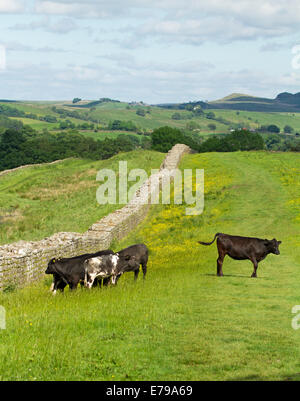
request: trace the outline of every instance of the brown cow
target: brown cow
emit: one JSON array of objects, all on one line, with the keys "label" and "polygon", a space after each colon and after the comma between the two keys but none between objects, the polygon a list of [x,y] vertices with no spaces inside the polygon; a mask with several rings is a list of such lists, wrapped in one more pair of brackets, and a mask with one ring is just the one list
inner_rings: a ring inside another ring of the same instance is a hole
[{"label": "brown cow", "polygon": [[227,255],[236,260],[244,260],[249,259],[253,263],[254,269],[251,277],[257,277],[257,273],[258,263],[266,257],[270,253],[278,255],[280,254],[278,246],[282,243],[275,239],[271,240],[230,235],[221,233],[217,233],[212,241],[209,243],[198,241],[199,244],[206,245],[211,245],[217,237],[217,246],[219,255],[217,261],[217,276],[223,276],[222,268],[224,257]]}]

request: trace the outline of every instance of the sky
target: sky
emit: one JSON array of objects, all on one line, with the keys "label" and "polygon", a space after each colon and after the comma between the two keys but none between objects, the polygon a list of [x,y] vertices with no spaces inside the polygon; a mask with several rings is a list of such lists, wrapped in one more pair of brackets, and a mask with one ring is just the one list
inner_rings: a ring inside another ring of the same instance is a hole
[{"label": "sky", "polygon": [[98,99],[104,97],[126,101],[143,101],[150,104],[204,100],[215,100],[234,92],[273,98],[279,93],[285,91],[293,93],[300,92],[300,0],[172,0],[0,0],[0,99],[31,100],[68,100],[77,97],[84,99]]}]

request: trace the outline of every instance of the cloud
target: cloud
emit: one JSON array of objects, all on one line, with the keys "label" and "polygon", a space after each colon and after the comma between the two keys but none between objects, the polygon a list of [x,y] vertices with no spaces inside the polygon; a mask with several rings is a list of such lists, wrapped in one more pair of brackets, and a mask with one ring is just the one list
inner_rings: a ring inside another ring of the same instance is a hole
[{"label": "cloud", "polygon": [[[145,39],[153,37],[160,41],[183,43],[189,43],[195,45],[200,45],[205,41],[216,41],[220,43],[227,43],[238,40],[254,40],[258,38],[273,38],[287,35],[298,32],[300,20],[300,4],[299,0],[244,0],[218,0],[181,2],[183,0],[109,0],[87,0],[83,2],[76,0],[36,0],[36,12],[41,14],[73,16],[79,18],[103,18],[138,17],[141,22],[137,28],[137,18],[132,19],[132,26],[127,26],[127,32],[131,33],[130,40],[127,40],[127,47],[133,47],[139,44],[131,45],[131,36],[137,39],[140,34]],[[126,39],[123,40],[126,46]]]},{"label": "cloud", "polygon": [[99,1],[87,0],[84,2],[76,0],[72,1],[64,0],[37,0],[35,9],[38,14],[59,15],[64,15],[73,16],[87,18],[105,18],[110,17],[115,15],[119,15],[122,10],[126,11],[127,7],[122,6],[122,2],[113,0],[109,2],[101,0]]},{"label": "cloud", "polygon": [[53,22],[50,18],[46,17],[29,23],[16,24],[10,27],[11,30],[27,30],[31,31],[39,29],[43,30],[47,32],[62,34],[65,34],[80,28],[78,24],[74,20],[70,18],[61,18]]},{"label": "cloud", "polygon": [[19,13],[24,11],[25,9],[24,1],[22,0],[0,0],[0,13]]},{"label": "cloud", "polygon": [[[29,62],[10,62],[10,68],[3,72],[3,84],[1,88],[3,97],[33,100],[48,100],[52,99],[59,100],[71,99],[77,96],[88,99],[97,99],[101,97],[108,97],[126,101],[141,100],[150,103],[177,102],[181,101],[213,99],[222,97],[232,92],[247,93],[259,96],[274,97],[280,92],[286,91],[295,92],[295,87],[299,87],[300,79],[300,72],[296,71],[290,74],[283,75],[251,69],[242,69],[219,71],[209,64],[197,59],[187,62],[171,63],[150,62],[146,60],[134,61],[121,68],[118,64],[117,54],[107,55],[107,59],[115,62],[106,63],[101,60],[97,63],[93,63],[80,66],[75,65],[62,66],[59,62],[52,66],[47,62],[35,65]],[[121,58],[126,58],[126,54],[122,54]]]},{"label": "cloud", "polygon": [[50,53],[65,53],[68,51],[60,48],[54,48],[50,46],[37,47],[33,47],[27,44],[20,43],[15,41],[11,41],[4,43],[4,45],[7,51],[18,52],[29,52]]},{"label": "cloud", "polygon": [[[126,100],[144,100],[150,103],[210,99],[224,96],[233,91],[265,96],[275,96],[277,92],[286,90],[294,92],[299,82],[298,74],[278,74],[279,69],[287,68],[261,55],[253,64],[253,53],[260,47],[261,51],[279,51],[293,38],[288,36],[299,32],[300,20],[300,0],[251,0],[202,0],[184,2],[180,0],[78,0],[35,0],[35,15],[31,14],[32,20],[20,20],[10,29],[32,32],[24,43],[10,42],[6,44],[9,52],[28,52],[27,58],[22,53],[18,65],[6,72],[2,90],[10,97],[66,99],[76,96],[88,98],[111,97]],[[237,41],[258,41],[257,46],[248,47],[243,60],[237,54],[244,44],[228,45]],[[38,43],[37,36],[42,40],[41,30],[56,34],[55,41]],[[9,8],[23,3],[16,0],[0,0],[0,11]],[[69,47],[70,57],[63,57],[60,52],[65,51],[56,47],[62,43]],[[223,46],[207,46],[197,52],[193,47],[213,42]],[[77,30],[76,34],[62,42],[58,34],[66,34]],[[49,65],[32,65],[34,59],[50,60]],[[216,66],[206,61],[210,54],[215,61]],[[253,69],[242,69],[243,65],[253,65]],[[46,57],[47,53],[59,53],[54,57]],[[34,58],[29,52],[43,53]],[[17,62],[15,53],[9,63]],[[6,37],[14,40],[11,30]],[[95,64],[80,65],[94,60]],[[88,57],[78,57],[79,51]],[[25,75],[26,80],[24,91],[22,86]],[[74,51],[73,42],[79,42]],[[65,65],[73,59],[74,65]],[[97,38],[90,35],[91,29]],[[58,62],[52,63],[53,58]],[[222,58],[224,62],[217,62]]]},{"label": "cloud", "polygon": [[33,49],[32,47],[26,44],[27,45],[17,42],[13,41],[9,41],[9,42],[4,43],[5,48],[9,51],[18,51],[16,52],[23,51],[32,51]]},{"label": "cloud", "polygon": [[286,43],[270,42],[264,44],[260,47],[260,51],[265,52],[274,52],[279,51],[283,49],[290,49],[291,47],[292,46]]}]

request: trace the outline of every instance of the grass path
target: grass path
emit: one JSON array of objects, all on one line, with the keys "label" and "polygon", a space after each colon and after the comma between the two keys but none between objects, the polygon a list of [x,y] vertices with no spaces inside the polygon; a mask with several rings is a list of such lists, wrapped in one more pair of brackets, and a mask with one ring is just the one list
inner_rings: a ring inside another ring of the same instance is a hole
[{"label": "grass path", "polygon": [[[201,380],[300,380],[300,331],[291,329],[292,307],[300,303],[300,229],[299,208],[300,204],[299,159],[295,154],[269,154],[262,152],[189,155],[184,157],[181,168],[205,168],[205,210],[201,216],[185,216],[185,206],[154,206],[146,222],[114,248],[118,249],[132,243],[143,241],[150,247],[150,256],[147,279],[144,283],[140,277],[135,285],[131,273],[123,277],[115,289],[69,292],[54,298],[48,292],[49,281],[9,294],[0,294],[0,304],[5,306],[7,311],[7,330],[0,331],[0,379],[53,380]],[[257,279],[251,279],[252,265],[250,261],[237,261],[225,258],[223,268],[224,278],[216,277],[217,246],[204,247],[197,244],[197,240],[211,240],[216,232],[221,232],[281,240],[281,256],[269,255],[259,266]]]}]

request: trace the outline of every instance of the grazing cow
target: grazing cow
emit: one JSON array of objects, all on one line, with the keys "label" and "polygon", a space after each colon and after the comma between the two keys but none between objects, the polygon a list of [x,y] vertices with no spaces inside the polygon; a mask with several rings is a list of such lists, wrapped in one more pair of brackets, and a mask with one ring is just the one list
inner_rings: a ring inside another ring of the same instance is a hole
[{"label": "grazing cow", "polygon": [[139,263],[135,259],[135,257],[130,255],[120,256],[116,254],[112,254],[110,255],[106,255],[90,258],[84,261],[84,266],[85,274],[84,283],[85,287],[90,288],[93,286],[94,281],[96,278],[111,279],[111,284],[116,284],[117,280],[117,276],[122,274],[123,270],[128,266],[128,268],[133,269],[139,268]]},{"label": "grazing cow", "polygon": [[[76,289],[79,282],[83,284],[84,278],[84,267],[83,265],[84,261],[90,258],[103,255],[110,255],[115,253],[111,250],[104,250],[96,253],[86,254],[70,258],[62,258],[58,259],[54,258],[49,261],[47,269],[44,274],[53,274],[53,283],[51,286],[51,290],[55,296],[57,289],[63,292],[65,287],[69,285],[71,290]],[[105,286],[108,283],[104,283]]]},{"label": "grazing cow", "polygon": [[123,264],[123,267],[121,271],[120,269],[120,273],[117,277],[117,281],[121,275],[126,272],[133,271],[134,271],[134,279],[137,280],[139,274],[140,266],[141,265],[142,265],[143,275],[144,280],[147,272],[148,253],[148,249],[146,245],[144,244],[137,244],[128,247],[116,253],[118,255],[122,257],[124,257],[131,256],[135,258],[136,263],[127,264]]},{"label": "grazing cow", "polygon": [[264,259],[270,253],[278,255],[280,254],[278,246],[282,243],[275,239],[271,240],[247,237],[234,236],[221,233],[217,233],[212,241],[209,243],[199,241],[197,242],[203,245],[211,245],[217,237],[217,246],[219,255],[217,261],[217,276],[223,276],[222,268],[224,257],[227,255],[236,260],[244,260],[249,259],[253,263],[254,269],[251,277],[257,277],[257,273],[258,263]]}]

